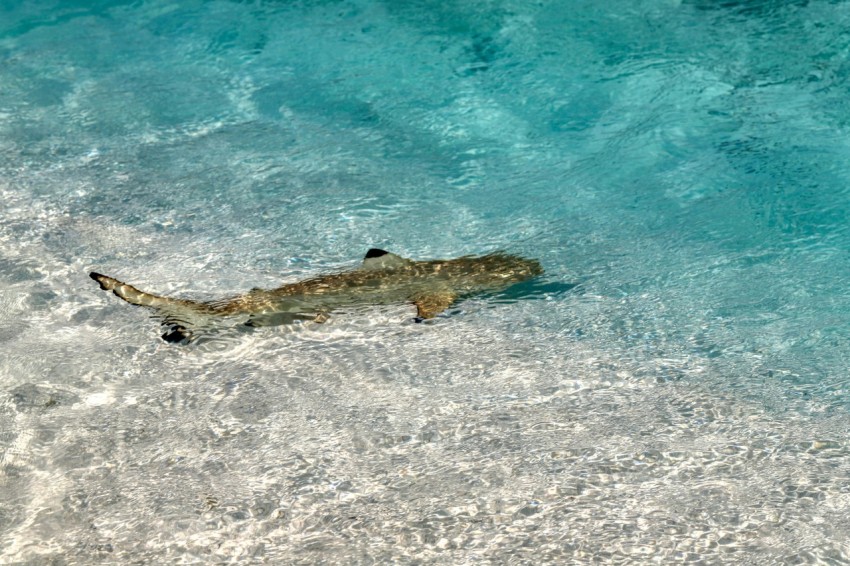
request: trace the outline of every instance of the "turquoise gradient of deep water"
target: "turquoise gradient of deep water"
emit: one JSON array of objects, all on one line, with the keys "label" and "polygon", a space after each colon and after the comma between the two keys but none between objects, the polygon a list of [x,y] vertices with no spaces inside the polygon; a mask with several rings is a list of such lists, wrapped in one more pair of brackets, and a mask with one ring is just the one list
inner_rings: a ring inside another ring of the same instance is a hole
[{"label": "turquoise gradient of deep water", "polygon": [[[379,1],[0,2],[0,563],[532,564],[573,563],[837,564],[850,562],[850,257],[850,3],[837,0]],[[163,343],[156,320],[99,289],[86,275],[93,268],[156,292],[208,299],[354,266],[372,245],[422,260],[504,250],[540,260],[547,272],[527,293],[471,298],[429,324],[414,324],[412,306],[396,305],[335,313],[328,322],[228,333],[203,345],[179,347]]]}]

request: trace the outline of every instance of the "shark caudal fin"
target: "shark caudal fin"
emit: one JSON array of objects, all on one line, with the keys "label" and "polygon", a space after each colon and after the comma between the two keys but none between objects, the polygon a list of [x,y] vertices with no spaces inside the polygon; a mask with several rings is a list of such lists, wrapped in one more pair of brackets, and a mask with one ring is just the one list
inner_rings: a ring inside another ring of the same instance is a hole
[{"label": "shark caudal fin", "polygon": [[153,308],[161,308],[171,306],[176,306],[188,302],[164,297],[142,291],[130,285],[113,278],[92,271],[89,275],[93,280],[97,281],[103,290],[111,291],[117,296],[125,301],[135,305]]},{"label": "shark caudal fin", "polygon": [[200,315],[211,314],[210,307],[203,303],[195,301],[165,297],[142,291],[133,286],[111,277],[100,274],[96,272],[92,272],[88,275],[99,284],[101,289],[109,291],[130,304],[155,309],[162,319],[165,332],[162,337],[166,342],[183,343],[191,341],[193,337],[189,327],[194,326],[195,319]]}]

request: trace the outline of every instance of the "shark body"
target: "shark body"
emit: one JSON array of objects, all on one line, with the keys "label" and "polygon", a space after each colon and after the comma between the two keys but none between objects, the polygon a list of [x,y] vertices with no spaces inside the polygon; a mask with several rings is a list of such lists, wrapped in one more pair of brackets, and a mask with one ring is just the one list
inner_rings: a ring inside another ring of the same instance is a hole
[{"label": "shark body", "polygon": [[256,288],[242,295],[215,301],[199,301],[166,297],[145,292],[119,280],[94,272],[89,275],[105,289],[131,304],[152,308],[163,318],[163,324],[167,329],[162,338],[169,342],[188,342],[213,319],[230,318],[249,326],[268,326],[303,320],[324,321],[332,310],[363,305],[383,305],[409,302],[417,306],[417,321],[432,318],[452,305],[458,299],[482,293],[498,291],[542,274],[543,270],[538,261],[500,252],[482,256],[466,256],[445,260],[414,261],[373,247],[367,253],[360,268],[323,275],[268,290]]}]

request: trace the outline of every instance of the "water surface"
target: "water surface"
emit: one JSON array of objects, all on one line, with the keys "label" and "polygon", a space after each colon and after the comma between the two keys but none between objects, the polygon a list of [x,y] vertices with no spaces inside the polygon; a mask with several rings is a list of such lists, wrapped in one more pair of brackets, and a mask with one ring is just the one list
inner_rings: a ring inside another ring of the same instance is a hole
[{"label": "water surface", "polygon": [[[849,3],[823,0],[732,2],[658,0],[594,2],[444,1],[152,2],[0,2],[0,561],[12,563],[487,563],[847,563],[850,559],[850,454],[848,420],[850,111],[848,49]],[[93,268],[156,292],[208,299],[354,266],[373,245],[419,260],[505,250],[541,260],[547,274],[528,289],[466,300],[432,324],[414,324],[409,304],[337,313],[327,323],[236,332],[202,346],[182,348],[162,343],[155,320],[98,289],[86,275]]]}]

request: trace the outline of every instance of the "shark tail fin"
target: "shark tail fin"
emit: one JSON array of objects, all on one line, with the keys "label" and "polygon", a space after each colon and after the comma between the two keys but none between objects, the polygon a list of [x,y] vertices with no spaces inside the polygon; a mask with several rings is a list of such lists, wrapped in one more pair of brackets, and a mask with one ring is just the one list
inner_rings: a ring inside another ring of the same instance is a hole
[{"label": "shark tail fin", "polygon": [[213,314],[213,309],[207,304],[195,301],[165,297],[142,291],[133,286],[111,277],[100,274],[96,272],[92,272],[88,275],[99,284],[101,289],[109,291],[130,304],[155,309],[161,318],[165,333],[161,336],[165,341],[173,343],[188,343],[194,339],[194,333],[191,329],[205,318],[196,316]]},{"label": "shark tail fin", "polygon": [[142,291],[133,286],[111,277],[100,274],[92,271],[89,276],[100,284],[101,289],[109,291],[130,304],[161,310],[167,312],[171,311],[188,310],[201,314],[207,314],[210,310],[209,306],[202,302],[165,297]]}]

